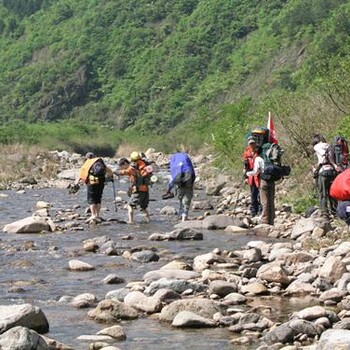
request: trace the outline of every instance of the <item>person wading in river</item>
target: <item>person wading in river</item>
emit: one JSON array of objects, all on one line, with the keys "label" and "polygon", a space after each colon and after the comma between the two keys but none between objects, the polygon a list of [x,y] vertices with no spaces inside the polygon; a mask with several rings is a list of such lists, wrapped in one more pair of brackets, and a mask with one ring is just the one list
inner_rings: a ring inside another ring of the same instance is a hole
[{"label": "person wading in river", "polygon": [[143,213],[145,222],[149,223],[150,219],[148,210],[149,198],[149,187],[144,181],[136,162],[131,162],[125,158],[121,158],[118,164],[120,168],[120,170],[115,171],[115,175],[128,176],[130,182],[130,186],[128,192],[130,199],[128,205],[128,223],[133,225],[134,221],[134,209],[139,205]]},{"label": "person wading in river", "polygon": [[188,154],[184,152],[178,152],[170,156],[170,166],[171,180],[168,186],[168,190],[161,198],[166,199],[172,197],[172,189],[175,188],[175,192],[178,198],[179,202],[179,214],[182,221],[187,220],[190,206],[193,197],[194,191],[194,185],[196,174],[191,160]]},{"label": "person wading in river", "polygon": [[106,178],[113,179],[113,173],[111,169],[106,166],[102,158],[96,157],[92,152],[88,152],[85,157],[86,160],[80,170],[78,183],[85,183],[87,186],[87,201],[90,206],[91,217],[86,220],[87,223],[99,223],[103,221],[100,215],[102,197],[105,184]]}]

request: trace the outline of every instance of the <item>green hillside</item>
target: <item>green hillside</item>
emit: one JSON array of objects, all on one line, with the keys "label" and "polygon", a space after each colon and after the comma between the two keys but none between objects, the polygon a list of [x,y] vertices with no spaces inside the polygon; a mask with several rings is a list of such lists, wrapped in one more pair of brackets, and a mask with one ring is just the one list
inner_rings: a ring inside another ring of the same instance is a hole
[{"label": "green hillside", "polygon": [[215,0],[117,0],[0,0],[0,114],[2,142],[12,141],[5,126],[15,122],[56,122],[60,121],[89,124],[97,122],[115,130],[136,131],[139,135],[162,134],[176,131],[190,143],[212,140],[219,150],[229,153],[231,145],[238,137],[240,141],[250,126],[265,122],[268,111],[272,111],[284,141],[309,156],[308,146],[312,133],[320,130],[328,136],[340,131],[350,136],[348,124],[350,62],[349,58],[350,0]]}]

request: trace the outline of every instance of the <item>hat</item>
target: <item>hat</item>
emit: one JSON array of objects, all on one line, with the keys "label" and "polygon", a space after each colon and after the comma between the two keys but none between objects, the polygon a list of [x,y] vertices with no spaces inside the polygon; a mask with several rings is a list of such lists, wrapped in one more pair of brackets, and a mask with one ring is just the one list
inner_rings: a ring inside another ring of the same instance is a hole
[{"label": "hat", "polygon": [[87,152],[85,156],[86,159],[91,159],[95,157],[95,155],[91,152]]},{"label": "hat", "polygon": [[125,164],[129,164],[130,163],[128,159],[126,158],[121,158],[118,163],[119,166],[121,166]]},{"label": "hat", "polygon": [[249,138],[248,136],[247,142],[248,140],[248,145],[254,143],[256,143],[256,139],[252,136],[250,136]]}]

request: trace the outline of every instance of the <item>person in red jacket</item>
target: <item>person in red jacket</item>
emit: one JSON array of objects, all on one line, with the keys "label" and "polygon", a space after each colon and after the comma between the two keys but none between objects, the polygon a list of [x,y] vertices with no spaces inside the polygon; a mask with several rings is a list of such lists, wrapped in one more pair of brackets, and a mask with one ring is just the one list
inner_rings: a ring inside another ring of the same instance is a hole
[{"label": "person in red jacket", "polygon": [[[259,190],[260,182],[259,174],[255,175],[246,175],[246,182],[249,184],[251,192],[251,196],[250,213],[252,217],[254,217],[261,214],[262,210],[262,206],[260,200]],[[256,139],[252,136],[250,136],[247,141],[248,143],[243,155],[244,159],[244,174],[254,169],[254,160],[257,155],[256,151],[257,149]]]}]

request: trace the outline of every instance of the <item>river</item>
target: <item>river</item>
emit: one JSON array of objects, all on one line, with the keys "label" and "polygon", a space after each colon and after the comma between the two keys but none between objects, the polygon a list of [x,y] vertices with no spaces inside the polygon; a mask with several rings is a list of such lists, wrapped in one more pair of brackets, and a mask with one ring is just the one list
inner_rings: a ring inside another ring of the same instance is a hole
[{"label": "river", "polygon": [[[88,292],[94,294],[100,302],[108,291],[121,288],[128,282],[140,280],[145,272],[157,269],[178,255],[190,259],[197,255],[207,253],[216,247],[231,250],[242,247],[249,241],[256,239],[250,235],[234,235],[221,231],[204,231],[204,241],[184,241],[152,242],[148,240],[149,234],[169,232],[177,222],[177,218],[159,215],[160,210],[166,205],[177,206],[176,199],[161,200],[163,185],[156,185],[151,191],[151,198],[155,200],[150,202],[151,224],[141,224],[141,216],[136,216],[137,225],[128,225],[118,222],[106,223],[90,227],[83,223],[85,231],[70,231],[40,234],[15,234],[3,233],[1,239],[0,263],[1,261],[0,290],[1,305],[29,303],[40,307],[48,319],[50,326],[49,336],[77,350],[87,350],[89,342],[76,339],[82,335],[91,335],[106,327],[89,319],[87,315],[87,309],[76,309],[57,301],[64,295],[74,296]],[[144,316],[136,320],[121,322],[128,338],[117,345],[121,350],[132,349],[192,349],[253,349],[257,346],[234,346],[229,342],[233,335],[225,328],[190,330],[179,330]],[[83,214],[86,207],[86,192],[84,187],[75,195],[69,195],[66,190],[55,188],[27,190],[24,194],[10,191],[0,191],[0,222],[1,228],[6,224],[31,215],[35,210],[36,204],[39,200],[51,203],[52,207],[50,211],[52,217],[61,212],[68,211],[80,205],[75,211]],[[155,247],[161,258],[158,262],[144,264],[127,260],[120,256],[107,256],[103,254],[83,252],[82,243],[87,238],[106,236],[117,241],[130,234],[133,240],[122,241],[126,245]],[[116,212],[114,207],[112,186],[109,182],[105,188],[102,215],[107,219],[126,220],[127,212],[120,206]],[[97,269],[89,272],[73,272],[68,269],[68,262],[72,259],[78,259],[93,265]],[[283,318],[294,309],[303,307],[299,300],[297,307],[293,304],[275,300],[277,316]],[[113,273],[124,278],[126,283],[115,285],[109,285],[101,282],[106,276]],[[127,185],[116,182],[117,191]],[[20,286],[22,290],[11,289]],[[32,245],[32,249],[25,248]]]}]

